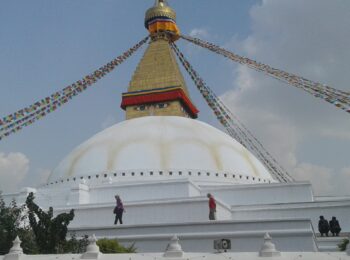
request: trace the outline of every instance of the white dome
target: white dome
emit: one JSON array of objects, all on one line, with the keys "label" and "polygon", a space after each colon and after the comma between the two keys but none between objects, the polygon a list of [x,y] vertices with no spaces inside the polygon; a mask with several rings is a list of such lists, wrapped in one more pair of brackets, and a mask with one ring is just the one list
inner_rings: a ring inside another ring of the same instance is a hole
[{"label": "white dome", "polygon": [[240,183],[263,182],[274,182],[273,178],[262,164],[244,147],[225,133],[205,123],[195,120],[182,117],[168,116],[149,116],[123,121],[97,134],[73,150],[59,165],[50,176],[48,183],[80,178],[89,179],[93,177],[122,176],[131,177],[135,180],[145,180],[150,177],[154,178],[158,176],[163,178],[176,176],[206,179],[211,182],[213,177],[222,177],[229,178],[230,182]]}]

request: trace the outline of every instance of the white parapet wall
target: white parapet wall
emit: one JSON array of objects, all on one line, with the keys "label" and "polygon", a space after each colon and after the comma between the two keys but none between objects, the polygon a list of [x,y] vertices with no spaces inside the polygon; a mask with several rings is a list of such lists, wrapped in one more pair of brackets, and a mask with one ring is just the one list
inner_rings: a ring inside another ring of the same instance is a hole
[{"label": "white parapet wall", "polygon": [[[151,200],[135,202],[124,202],[125,211],[123,218],[124,224],[132,225],[141,224],[177,223],[196,221],[203,221],[208,220],[208,200],[202,197],[192,198],[185,197],[187,198],[157,200],[153,201]],[[116,204],[112,203],[105,204],[73,205],[72,207],[75,209],[75,217],[73,221],[69,226],[73,228],[78,227],[92,227],[98,225],[104,226],[109,224],[112,225],[114,221],[114,217],[113,210]],[[217,201],[217,218],[223,220],[228,220],[232,219],[230,207],[219,201]],[[57,214],[68,211],[70,208],[69,206],[64,208],[55,209],[54,213]]]},{"label": "white parapet wall", "polygon": [[12,194],[3,194],[6,203],[10,203],[14,199],[20,204],[24,203],[27,196],[30,192],[35,193],[36,201],[42,208],[47,208],[51,206],[55,208],[69,206],[74,206],[89,205],[94,206],[99,204],[116,203],[114,198],[116,194],[120,195],[124,202],[143,201],[147,200],[151,201],[159,199],[173,199],[180,198],[201,197],[200,188],[191,181],[186,178],[178,179],[161,180],[142,182],[129,182],[121,181],[109,183],[97,182],[87,183],[83,180],[75,182],[62,182],[52,185],[46,185],[36,189],[32,188],[25,188],[20,192]]},{"label": "white parapet wall", "polygon": [[215,197],[220,199],[226,203],[233,206],[244,205],[278,204],[279,203],[301,203],[314,201],[312,188],[310,183],[306,182],[296,182],[294,183],[282,183],[260,184],[230,185],[212,186],[206,185],[201,186],[201,193],[203,195],[209,192],[215,195]]},{"label": "white parapet wall", "polygon": [[274,220],[248,221],[209,221],[178,223],[147,224],[141,225],[112,225],[80,227],[71,227],[69,232],[73,232],[78,236],[95,234],[99,238],[116,238],[125,245],[135,244],[139,252],[156,252],[161,250],[165,247],[167,242],[173,234],[177,234],[182,242],[182,246],[186,251],[203,252],[212,252],[214,239],[227,238],[232,241],[232,251],[241,252],[249,252],[258,251],[265,233],[269,232],[273,237],[276,244],[282,251],[291,251],[314,252],[318,250],[315,238],[310,221],[306,219],[287,219],[278,221]]},{"label": "white parapet wall", "polygon": [[99,203],[114,202],[114,196],[117,194],[122,198],[124,202],[138,201],[145,200],[152,200],[168,198],[173,198],[196,197],[200,196],[200,191],[198,187],[192,182],[187,179],[180,179],[176,180],[164,180],[144,182],[134,183],[136,182],[127,183],[119,182],[108,186],[104,185],[97,185],[90,189],[90,203],[94,204]]},{"label": "white parapet wall", "polygon": [[350,233],[350,224],[349,220],[350,212],[350,199],[343,199],[345,200],[329,201],[318,201],[301,203],[277,204],[256,205],[240,206],[236,206],[232,207],[232,215],[234,220],[253,220],[269,218],[279,219],[288,218],[309,218],[315,228],[315,233],[317,231],[319,216],[323,215],[326,219],[330,220],[332,216],[336,216],[340,223],[343,232]]},{"label": "white parapet wall", "polygon": [[268,259],[277,260],[293,260],[297,259],[314,260],[330,260],[334,259],[343,260],[349,260],[350,256],[347,256],[344,252],[325,253],[319,252],[315,253],[305,252],[281,252],[281,256],[273,257],[260,257],[257,252],[239,253],[226,253],[222,254],[214,253],[187,253],[185,252],[183,256],[179,258],[169,257],[165,257],[163,253],[133,254],[101,254],[97,257],[93,258],[83,258],[83,254],[65,254],[43,255],[25,255],[18,258],[8,258],[5,256],[0,256],[0,260],[62,260],[92,259],[105,260],[149,260],[153,259],[162,260],[180,259],[189,260],[196,260],[200,259],[211,260],[236,259],[243,260],[264,260]]},{"label": "white parapet wall", "polygon": [[78,254],[63,254],[41,255],[25,255],[20,245],[21,242],[18,237],[13,241],[13,246],[8,254],[0,256],[0,260],[65,260],[88,259],[112,260],[116,259],[123,260],[145,260],[156,259],[161,260],[178,259],[195,260],[199,259],[212,260],[233,259],[248,260],[257,260],[269,258],[272,258],[276,260],[293,260],[297,259],[318,260],[327,260],[334,259],[345,260],[350,259],[349,252],[334,252],[330,253],[314,252],[291,252],[281,251],[275,244],[269,233],[265,233],[262,240],[260,238],[260,247],[257,251],[249,252],[231,252],[230,246],[225,246],[226,250],[225,251],[219,248],[211,249],[210,252],[192,253],[195,252],[194,248],[190,251],[186,251],[182,245],[184,242],[174,235],[164,243],[157,242],[160,244],[166,244],[163,248],[157,252],[147,253],[110,254],[103,254],[100,250],[96,243],[97,239],[95,235],[91,235],[89,238],[89,243],[84,253]]}]

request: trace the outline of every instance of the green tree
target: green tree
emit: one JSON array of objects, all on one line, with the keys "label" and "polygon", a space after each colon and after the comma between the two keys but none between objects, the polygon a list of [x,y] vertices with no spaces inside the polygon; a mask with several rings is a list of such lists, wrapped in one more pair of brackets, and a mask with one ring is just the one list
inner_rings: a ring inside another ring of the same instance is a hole
[{"label": "green tree", "polygon": [[13,200],[8,207],[2,197],[0,192],[0,254],[6,254],[12,246],[12,242],[15,238],[17,236],[21,220],[21,216],[22,208],[17,206],[16,202]]},{"label": "green tree", "polygon": [[19,229],[18,231],[18,235],[21,241],[21,248],[22,248],[24,253],[27,254],[32,255],[39,254],[40,252],[36,242],[34,233],[29,225]]},{"label": "green tree", "polygon": [[16,236],[18,235],[22,241],[21,247],[23,248],[24,253],[29,254],[34,254],[38,253],[38,252],[35,240],[33,238],[33,233],[30,227],[25,223],[26,216],[24,206],[19,207],[14,199],[7,207],[0,192],[0,254],[7,254],[12,246],[12,243]]},{"label": "green tree", "polygon": [[74,233],[71,237],[71,239],[67,241],[66,242],[63,248],[64,253],[69,253],[78,254],[86,252],[86,249],[89,243],[88,236],[86,235],[81,238],[82,239],[77,239],[75,234]]},{"label": "green tree", "polygon": [[129,247],[125,247],[119,244],[117,240],[113,239],[102,238],[104,239],[99,239],[97,242],[98,247],[99,245],[100,252],[107,254],[116,253],[132,253],[136,252],[136,249],[135,249],[133,244]]},{"label": "green tree", "polygon": [[[21,246],[25,254],[40,254],[63,253],[84,253],[89,242],[87,235],[78,240],[74,234],[67,241],[66,236],[68,231],[67,227],[74,217],[74,212],[72,209],[69,214],[65,213],[53,217],[53,209],[51,208],[46,212],[41,209],[34,201],[35,198],[33,192],[28,195],[25,205],[19,207],[14,200],[7,207],[0,193],[0,254],[7,254],[12,246],[12,243],[17,234],[22,241]],[[125,247],[119,244],[117,240],[111,239],[100,239],[97,243],[102,253],[132,253],[136,251],[133,245],[129,247]]]},{"label": "green tree", "polygon": [[339,247],[340,251],[345,251],[349,243],[349,239],[343,239],[341,243],[339,244],[338,245],[338,249]]},{"label": "green tree", "polygon": [[35,198],[33,193],[30,193],[26,200],[26,205],[28,210],[28,214],[29,222],[35,236],[36,243],[38,246],[40,254],[45,254],[64,253],[64,249],[66,245],[66,236],[68,231],[68,227],[69,223],[73,220],[74,216],[74,212],[73,208],[69,213],[62,213],[53,218],[53,209],[51,206],[47,212],[43,211],[34,201]]}]

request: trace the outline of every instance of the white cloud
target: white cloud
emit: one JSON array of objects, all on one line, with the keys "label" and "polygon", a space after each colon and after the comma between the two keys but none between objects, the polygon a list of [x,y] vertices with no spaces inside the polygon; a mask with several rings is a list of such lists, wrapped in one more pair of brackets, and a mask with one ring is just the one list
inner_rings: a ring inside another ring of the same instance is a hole
[{"label": "white cloud", "polygon": [[350,131],[342,130],[337,130],[339,129],[329,127],[329,128],[324,129],[320,129],[320,134],[326,137],[337,138],[335,139],[343,140],[341,139],[349,141],[350,139]]},{"label": "white cloud", "polygon": [[50,176],[52,170],[40,168],[38,169],[32,172],[32,173],[28,175],[27,176],[23,181],[22,184],[25,186],[36,187],[46,184],[49,176]]},{"label": "white cloud", "polygon": [[[348,154],[347,148],[350,144],[349,132],[350,126],[349,115],[325,102],[317,99],[307,93],[244,67],[238,66],[234,71],[235,79],[233,83],[233,89],[224,94],[223,98],[228,105],[256,135],[266,147],[291,174],[299,179],[309,180],[314,183],[316,194],[339,194],[337,187],[329,184],[330,180],[336,178],[344,180],[349,184],[350,172],[346,167],[347,161],[336,162],[337,153]],[[278,68],[345,90],[349,90],[350,53],[347,46],[350,41],[350,21],[347,16],[350,11],[350,2],[346,1],[311,0],[306,2],[302,0],[265,0],[251,9],[252,33],[240,42],[235,35],[224,47],[243,55]],[[331,166],[323,164],[326,154],[318,148],[324,144],[323,150],[328,149],[325,139],[339,145],[339,150],[334,152],[334,162]],[[313,155],[313,161],[302,153],[305,149]],[[318,147],[313,150],[311,141]],[[347,147],[344,142],[348,143]]]},{"label": "white cloud", "polygon": [[198,38],[205,39],[209,37],[209,33],[207,29],[203,28],[195,28],[191,30],[189,34],[192,37]]},{"label": "white cloud", "polygon": [[331,176],[331,182],[333,186],[333,189],[337,189],[339,191],[338,193],[342,195],[348,195],[349,191],[350,183],[350,167],[344,167],[337,176]]},{"label": "white cloud", "polygon": [[[29,170],[22,179],[22,180],[18,182],[17,187],[21,188],[22,187],[29,187],[36,188],[47,183],[48,178],[50,175],[51,174],[51,170],[43,168],[39,168],[35,169],[30,168]],[[17,190],[12,190],[17,192],[21,189],[15,189]]]},{"label": "white cloud", "polygon": [[239,111],[239,117],[243,119],[249,129],[257,129],[260,131],[253,131],[258,139],[263,141],[264,147],[273,154],[276,159],[284,166],[290,168],[295,167],[296,163],[296,151],[299,140],[297,129],[292,124],[276,113],[274,113],[266,109],[257,111],[249,108],[249,103],[246,108],[244,105],[240,106],[236,106],[235,99],[241,96],[231,92],[222,97],[226,104],[230,104],[232,111]]},{"label": "white cloud", "polygon": [[301,163],[295,168],[293,172],[293,176],[296,180],[300,181],[304,181],[306,180],[311,182],[315,194],[328,194],[332,192],[333,186],[331,181],[332,175],[332,170],[327,168],[315,165],[305,163]]},{"label": "white cloud", "polygon": [[[210,35],[208,30],[204,28],[194,28],[189,32],[189,36],[206,40],[210,40],[211,39],[211,35]],[[185,45],[186,46],[185,49],[186,54],[191,57],[192,56],[197,53],[199,53],[203,51],[203,49],[198,47],[198,46],[193,45],[192,43],[186,42]]]},{"label": "white cloud", "polygon": [[348,191],[350,184],[350,167],[345,168],[341,169],[338,173],[334,170],[329,168],[311,164],[309,163],[300,163],[293,168],[293,177],[298,181],[310,181],[312,185],[314,191],[316,195],[348,195]]},{"label": "white cloud", "polygon": [[4,192],[10,192],[17,191],[21,182],[24,178],[28,172],[29,168],[29,160],[24,154],[16,152],[18,153],[11,153],[7,154],[3,153],[0,153],[0,190]]}]

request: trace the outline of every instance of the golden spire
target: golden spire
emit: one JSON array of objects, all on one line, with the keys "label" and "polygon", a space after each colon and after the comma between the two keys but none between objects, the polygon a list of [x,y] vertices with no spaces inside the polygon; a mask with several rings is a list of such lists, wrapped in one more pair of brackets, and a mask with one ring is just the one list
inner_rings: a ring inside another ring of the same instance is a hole
[{"label": "golden spire", "polygon": [[129,85],[128,92],[123,94],[121,107],[126,111],[126,119],[129,119],[146,116],[181,116],[185,117],[196,118],[198,111],[190,99],[186,84],[178,65],[174,54],[168,42],[178,39],[179,31],[175,22],[176,18],[176,12],[168,6],[165,0],[156,0],[155,5],[151,8],[147,10],[145,18],[145,27],[149,30],[152,39],[133,76]]}]

